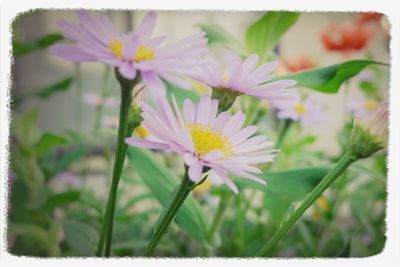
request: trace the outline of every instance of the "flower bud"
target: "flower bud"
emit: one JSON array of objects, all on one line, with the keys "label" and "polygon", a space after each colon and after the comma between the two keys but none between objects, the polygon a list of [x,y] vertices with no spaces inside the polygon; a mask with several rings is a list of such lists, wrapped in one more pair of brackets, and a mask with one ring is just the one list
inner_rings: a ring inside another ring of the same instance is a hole
[{"label": "flower bud", "polygon": [[231,108],[235,101],[237,96],[241,95],[242,93],[232,90],[224,88],[212,88],[212,97],[213,99],[217,99],[219,101],[218,112],[219,113],[226,111]]},{"label": "flower bud", "polygon": [[130,137],[133,131],[139,127],[140,127],[141,123],[143,120],[142,115],[141,117],[142,110],[138,102],[142,102],[146,100],[146,96],[144,88],[146,88],[144,84],[139,83],[133,88],[132,95],[132,100],[128,113],[128,136]]},{"label": "flower bud", "polygon": [[388,135],[388,103],[384,102],[377,109],[363,117],[359,118],[355,120],[352,132],[349,139],[348,148],[351,155],[357,159],[366,158],[383,148],[386,147]]}]

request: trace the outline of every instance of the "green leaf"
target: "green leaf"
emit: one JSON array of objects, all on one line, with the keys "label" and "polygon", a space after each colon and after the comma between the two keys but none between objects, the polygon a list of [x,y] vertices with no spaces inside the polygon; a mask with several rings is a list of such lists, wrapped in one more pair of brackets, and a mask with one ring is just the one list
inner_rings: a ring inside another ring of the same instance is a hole
[{"label": "green leaf", "polygon": [[37,90],[34,92],[25,94],[20,96],[16,96],[13,101],[13,104],[17,104],[26,99],[27,98],[33,97],[45,99],[51,96],[56,93],[63,91],[65,91],[69,89],[73,81],[73,80],[72,76],[63,80],[41,89]]},{"label": "green leaf", "polygon": [[49,34],[29,43],[24,43],[14,40],[13,43],[13,55],[16,56],[24,55],[42,49],[44,49],[64,39],[63,35],[57,34]]},{"label": "green leaf", "polygon": [[337,93],[340,87],[344,82],[353,77],[363,70],[366,67],[370,65],[377,64],[377,65],[390,66],[384,63],[368,60],[351,60],[342,63],[321,68],[306,71],[281,77],[279,78],[291,79],[296,80],[298,86],[306,87],[320,92],[327,93]]},{"label": "green leaf", "polygon": [[38,115],[39,111],[38,109],[34,109],[23,114],[19,114],[15,115],[15,117],[12,122],[12,134],[17,138],[18,144],[28,146],[28,147],[33,146],[38,142],[42,134],[39,129],[37,125]]},{"label": "green leaf", "polygon": [[16,176],[16,178],[21,180],[29,188],[30,200],[32,204],[34,203],[36,204],[41,202],[44,195],[43,193],[44,189],[44,175],[37,161],[36,157],[31,149],[25,147],[21,148],[13,146],[11,150],[11,163],[12,169]]},{"label": "green leaf", "polygon": [[166,83],[167,87],[167,92],[168,98],[170,102],[172,101],[171,94],[174,94],[175,97],[179,106],[182,106],[182,104],[185,99],[189,99],[193,101],[194,102],[198,102],[200,98],[199,94],[198,94],[193,90],[188,90],[182,89],[170,83]]},{"label": "green leaf", "polygon": [[215,24],[200,24],[201,30],[205,32],[206,32],[206,37],[208,40],[208,44],[211,45],[218,45],[226,47],[231,49],[243,56],[246,56],[247,53],[245,49],[241,43],[233,36],[220,26]]},{"label": "green leaf", "polygon": [[88,152],[89,148],[81,144],[78,144],[69,146],[66,148],[60,149],[60,151],[56,150],[51,151],[40,158],[39,163],[44,173],[46,178],[52,177],[58,173],[65,170],[74,163],[82,159]]},{"label": "green leaf", "polygon": [[53,149],[58,146],[63,145],[68,143],[68,140],[64,137],[63,136],[52,133],[44,133],[41,137],[38,143],[37,143],[35,147],[36,153],[39,157],[49,152]]},{"label": "green leaf", "polygon": [[[133,147],[128,147],[128,157],[130,166],[140,175],[146,185],[157,199],[161,205],[165,205],[168,203],[172,193],[178,184],[178,180],[169,172],[169,170],[156,161],[154,156],[151,152]],[[205,244],[207,239],[208,220],[205,214],[199,205],[190,194],[177,214],[175,221],[179,227],[180,227],[194,239]]]},{"label": "green leaf", "polygon": [[337,255],[337,257],[342,258],[348,258],[350,256],[351,250],[351,237],[350,237],[346,240],[341,252]]},{"label": "green leaf", "polygon": [[76,190],[70,190],[72,191],[68,191],[56,194],[51,195],[48,199],[44,207],[47,210],[51,212],[52,211],[56,208],[62,206],[69,204],[73,202],[77,202],[80,201],[81,196],[81,192]]},{"label": "green leaf", "polygon": [[265,13],[262,17],[251,25],[247,30],[245,38],[245,42],[247,50],[251,53],[257,53],[260,57],[260,63],[264,62],[270,52],[276,45],[287,30],[296,22],[299,16],[299,13],[286,11],[270,11]]},{"label": "green leaf", "polygon": [[49,238],[49,232],[39,226],[33,224],[27,223],[10,223],[8,231],[14,235],[16,235],[20,236],[25,239],[28,238],[32,240],[40,249],[44,251],[50,256],[50,254],[54,254],[55,253],[50,253],[54,250],[52,248],[53,244]]},{"label": "green leaf", "polygon": [[286,214],[290,213],[289,209],[293,202],[303,199],[319,182],[328,172],[330,168],[322,167],[309,168],[280,172],[265,173],[259,176],[267,182],[267,185],[261,185],[252,181],[241,179],[237,181],[238,187],[250,187],[264,192],[264,207],[267,208],[271,215],[274,222],[278,224]]},{"label": "green leaf", "polygon": [[370,81],[363,81],[359,83],[359,87],[365,92],[365,94],[373,97],[375,96],[379,89],[378,88],[375,84]]},{"label": "green leaf", "polygon": [[98,241],[98,235],[96,230],[91,226],[82,222],[70,220],[64,222],[63,227],[65,235],[66,241],[71,250],[77,254],[75,255],[82,256],[95,256],[95,247]]}]

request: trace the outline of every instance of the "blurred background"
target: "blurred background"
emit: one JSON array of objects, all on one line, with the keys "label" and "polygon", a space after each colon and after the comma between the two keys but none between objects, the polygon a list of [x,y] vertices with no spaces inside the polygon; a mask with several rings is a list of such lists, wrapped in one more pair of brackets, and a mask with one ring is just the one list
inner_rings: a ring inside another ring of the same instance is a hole
[{"label": "blurred background", "polygon": [[[305,58],[312,63],[312,67],[323,67],[351,59],[369,58],[382,62],[390,62],[389,45],[389,24],[384,16],[371,30],[372,34],[366,45],[363,49],[352,51],[348,54],[327,52],[321,39],[321,35],[333,25],[340,24],[350,25],[358,14],[346,13],[319,13],[303,13],[297,22],[284,36],[279,45],[279,54],[282,60],[297,61]],[[158,15],[158,21],[155,28],[154,35],[168,35],[167,43],[176,41],[200,29],[199,24],[204,23],[210,23],[219,25],[239,40],[243,41],[247,26],[261,16],[262,12],[230,12],[178,11],[160,11]],[[74,74],[74,65],[56,57],[44,50],[21,57],[16,57],[14,63],[13,94],[17,95],[36,90],[61,80],[67,76]],[[60,131],[76,127],[74,123],[74,94],[74,90],[68,90],[57,95],[49,101],[36,99],[25,103],[18,108],[25,110],[33,106],[41,106],[39,124],[44,130]],[[16,21],[14,35],[16,39],[22,42],[31,42],[49,33],[61,33],[56,22],[61,19],[74,22],[76,18],[74,11],[57,11],[36,11],[31,14],[24,15]],[[333,154],[338,152],[333,143],[346,117],[339,116],[345,108],[345,91],[338,94],[330,96],[324,100],[323,94],[320,99],[325,105],[329,115],[329,123],[312,129],[319,137],[316,146]],[[86,63],[81,65],[82,86],[85,92],[98,92],[102,84],[103,65],[95,63]],[[142,11],[104,11],[111,19],[119,30],[126,31],[138,24],[146,12]],[[92,121],[94,117],[93,107],[86,105],[82,105],[81,118],[82,122]],[[388,70],[385,79],[380,79],[378,86],[385,95],[388,91]],[[90,123],[81,123],[82,131],[89,131],[91,127]],[[114,116],[119,112],[115,109],[105,111]],[[285,65],[281,64],[282,74],[286,72]],[[62,124],[58,119],[63,117]]]},{"label": "blurred background", "polygon": [[[113,77],[113,71],[99,63],[72,64],[48,53],[45,49],[36,49],[37,40],[47,35],[61,33],[57,24],[57,20],[77,21],[74,10],[38,10],[18,16],[13,24],[14,58],[11,95],[13,99],[19,99],[12,107],[13,120],[21,114],[25,114],[37,107],[37,122],[32,118],[30,127],[37,127],[42,133],[68,134],[70,140],[79,140],[74,147],[75,154],[65,159],[56,152],[40,160],[47,191],[60,193],[73,189],[88,192],[84,197],[80,194],[81,208],[74,202],[67,210],[51,209],[52,223],[39,221],[37,225],[45,225],[46,235],[37,229],[18,224],[9,231],[9,247],[14,254],[45,256],[77,256],[91,255],[90,249],[73,247],[80,239],[72,234],[81,231],[95,231],[87,225],[98,227],[108,190],[110,169],[116,129],[119,95],[119,88]],[[356,168],[365,172],[351,172],[309,213],[307,219],[296,228],[298,235],[289,235],[274,252],[273,256],[287,257],[302,256],[347,256],[362,257],[378,253],[384,246],[384,224],[386,155],[382,153]],[[390,64],[389,41],[389,24],[384,15],[372,18],[356,13],[301,13],[298,21],[283,37],[275,50],[280,66],[276,74],[283,75],[298,71],[327,66],[353,59],[370,59]],[[372,66],[344,84],[339,93],[328,95],[305,89],[307,95],[316,99],[326,112],[326,118],[319,123],[288,133],[289,144],[281,150],[288,155],[286,162],[278,160],[276,169],[282,169],[330,163],[341,153],[340,137],[351,116],[350,102],[364,92],[373,92],[373,99],[383,100],[388,99],[389,79],[389,69]],[[150,200],[134,204],[141,199],[149,198],[149,193],[145,186],[136,180],[137,174],[123,176],[121,188],[121,209],[117,214],[115,255],[122,256],[139,255],[151,231],[150,226],[155,222],[160,211],[160,204]],[[168,35],[167,43],[174,42],[201,29],[200,24],[217,24],[242,43],[248,26],[262,16],[262,12],[170,11],[159,11],[154,35]],[[248,230],[255,236],[260,235],[269,236],[279,223],[271,219],[273,212],[264,216],[261,211],[264,197],[256,195],[252,200],[256,209],[249,214],[250,219],[237,227]],[[174,227],[168,240],[160,246],[160,255],[185,256],[197,256],[198,244],[190,242],[187,235],[181,236]],[[139,24],[146,11],[105,10],[93,12],[106,14],[120,31],[129,31]],[[367,34],[349,30],[350,34],[356,36],[356,49],[334,48],[335,41],[343,37],[337,27],[351,28],[358,20],[365,20]],[[248,241],[248,249],[234,239],[230,245],[222,244],[215,256],[252,256],[251,252],[262,245],[262,241]],[[15,185],[11,188],[11,220],[27,222],[37,220],[35,211],[22,218],[15,208],[26,192]],[[213,192],[206,189],[197,193],[201,201],[211,204],[204,210],[209,215],[215,209],[217,200],[213,196]],[[166,159],[156,153],[155,158],[172,168],[180,168],[176,158]],[[42,89],[51,88],[55,86],[61,89],[51,96],[34,94]],[[94,146],[89,155],[76,152],[83,142]],[[238,221],[233,206],[224,225],[229,226]],[[176,252],[169,249],[177,237],[182,238],[178,241]],[[351,179],[345,192],[340,195],[345,179]],[[293,147],[308,150],[297,154],[291,152]],[[271,223],[271,230],[260,230],[265,223]],[[228,239],[233,235],[228,226],[228,232],[221,236]],[[73,219],[73,223],[63,224],[65,218]],[[17,178],[15,172],[11,172],[10,181]],[[36,246],[37,242],[46,242],[45,246]],[[102,116],[98,118],[100,101]],[[95,147],[96,142],[106,147]],[[332,228],[341,233],[337,236]],[[251,221],[257,217],[257,224]]]}]

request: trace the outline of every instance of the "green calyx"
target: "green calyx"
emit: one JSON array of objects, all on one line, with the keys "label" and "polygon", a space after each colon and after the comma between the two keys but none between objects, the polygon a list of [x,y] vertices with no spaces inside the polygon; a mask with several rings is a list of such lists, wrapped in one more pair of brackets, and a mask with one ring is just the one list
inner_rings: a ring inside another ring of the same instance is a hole
[{"label": "green calyx", "polygon": [[226,111],[231,108],[235,101],[238,96],[242,94],[242,93],[226,88],[213,88],[212,91],[212,97],[213,99],[217,99],[219,102],[218,109],[218,113],[220,113]]},{"label": "green calyx", "polygon": [[384,148],[386,143],[378,137],[374,135],[366,128],[359,124],[355,124],[349,139],[348,144],[348,151],[350,155],[356,159],[361,159],[369,157],[378,151]]},{"label": "green calyx", "polygon": [[131,132],[140,125],[143,120],[143,119],[141,115],[142,110],[138,104],[133,99],[132,103],[129,108],[128,115],[128,123],[127,128],[128,126],[128,132],[132,133]]}]

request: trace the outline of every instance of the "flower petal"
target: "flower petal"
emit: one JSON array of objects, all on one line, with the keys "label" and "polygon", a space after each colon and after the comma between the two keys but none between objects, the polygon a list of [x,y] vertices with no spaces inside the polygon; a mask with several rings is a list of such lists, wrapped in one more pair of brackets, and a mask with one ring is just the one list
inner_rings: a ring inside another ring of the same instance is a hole
[{"label": "flower petal", "polygon": [[151,36],[152,33],[155,26],[157,16],[156,12],[152,11],[151,11],[147,13],[135,30],[135,33],[140,37],[141,41],[148,40]]},{"label": "flower petal", "polygon": [[163,83],[160,78],[159,78],[155,72],[149,71],[143,72],[142,70],[141,74],[143,81],[153,94],[153,95],[157,97],[161,97],[165,96],[166,92],[166,89]]},{"label": "flower petal", "polygon": [[146,139],[132,138],[126,138],[124,142],[130,145],[144,148],[157,149],[167,149],[170,147],[167,145],[169,144],[152,141]]},{"label": "flower petal", "polygon": [[203,168],[203,166],[201,162],[200,161],[196,161],[194,164],[189,167],[188,174],[190,179],[194,182],[198,182],[202,174]]}]

